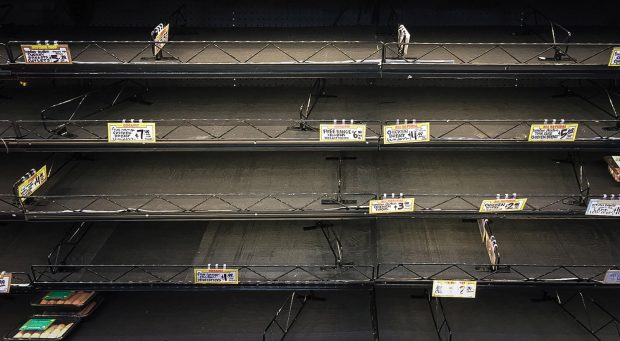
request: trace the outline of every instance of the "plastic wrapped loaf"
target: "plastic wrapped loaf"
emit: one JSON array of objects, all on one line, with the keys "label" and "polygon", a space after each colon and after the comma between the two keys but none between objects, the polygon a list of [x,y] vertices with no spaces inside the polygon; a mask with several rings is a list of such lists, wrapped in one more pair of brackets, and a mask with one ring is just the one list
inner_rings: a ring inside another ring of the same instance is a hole
[{"label": "plastic wrapped loaf", "polygon": [[62,338],[65,334],[71,327],[73,323],[64,324],[60,323],[58,324],[54,324],[52,325],[44,331],[20,331],[14,335],[14,338],[21,339],[57,339]]}]

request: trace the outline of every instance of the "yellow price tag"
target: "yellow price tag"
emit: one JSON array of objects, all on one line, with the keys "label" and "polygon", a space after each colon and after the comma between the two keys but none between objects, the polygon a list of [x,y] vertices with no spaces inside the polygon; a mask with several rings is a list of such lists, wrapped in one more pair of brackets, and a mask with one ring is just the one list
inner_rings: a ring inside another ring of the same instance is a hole
[{"label": "yellow price tag", "polygon": [[480,206],[479,212],[484,213],[500,212],[521,211],[524,209],[528,198],[520,198],[518,199],[503,199],[483,200]]},{"label": "yellow price tag", "polygon": [[31,195],[47,181],[48,177],[46,166],[45,165],[35,173],[31,175],[20,184],[19,184],[17,188],[18,196],[22,201]]},{"label": "yellow price tag", "polygon": [[238,269],[198,269],[194,269],[194,284],[238,284],[239,280]]},{"label": "yellow price tag", "polygon": [[394,199],[372,200],[369,203],[369,214],[384,214],[395,213],[410,212],[414,212],[414,198],[396,198]]}]

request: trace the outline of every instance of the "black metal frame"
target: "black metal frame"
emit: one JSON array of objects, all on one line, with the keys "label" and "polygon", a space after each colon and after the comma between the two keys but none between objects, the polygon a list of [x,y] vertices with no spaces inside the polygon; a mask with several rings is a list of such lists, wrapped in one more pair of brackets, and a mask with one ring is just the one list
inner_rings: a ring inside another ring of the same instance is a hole
[{"label": "black metal frame", "polygon": [[[69,133],[67,129],[67,124],[78,121],[108,109],[126,101],[130,101],[147,104],[151,104],[139,98],[150,90],[148,87],[134,80],[121,80],[101,89],[90,90],[80,95],[60,102],[47,107],[41,110],[41,122],[45,130],[52,135],[47,138],[54,138],[58,136],[69,138],[73,138],[76,136]],[[91,103],[96,102],[100,103],[96,108],[86,113],[79,113],[81,108],[87,103]],[[59,110],[62,116],[69,116],[65,119],[59,119],[50,117],[50,113],[53,113]],[[109,98],[103,98],[110,89],[112,91],[111,102]],[[58,124],[52,128],[48,127],[48,122]],[[137,90],[133,91],[132,85],[137,86]],[[19,126],[16,126],[15,131],[20,132]],[[64,108],[70,108],[65,113]],[[72,104],[76,106],[71,110]],[[77,114],[81,116],[76,119]]]},{"label": "black metal frame", "polygon": [[[407,44],[389,43],[385,43],[385,52],[389,54],[383,60],[390,64],[390,60],[395,60],[407,63],[437,64],[482,65],[531,65],[533,61],[543,61],[540,58],[550,51],[554,51],[554,57],[551,57],[556,61],[561,61],[565,60],[571,63],[567,65],[603,65],[599,64],[586,63],[604,52],[613,50],[612,49],[619,44],[597,43],[559,43],[555,42],[547,43],[472,43],[441,42],[437,43],[431,42],[415,42]],[[477,61],[495,50],[502,51],[510,62],[506,63],[477,63]],[[407,45],[412,50],[416,47],[425,48],[429,50],[414,58],[398,57],[398,45]],[[444,51],[457,60],[449,62],[445,61],[431,61],[423,59],[436,50]],[[568,54],[568,47],[579,48],[593,47],[598,49],[579,59]],[[484,50],[473,57],[468,58],[454,51],[454,47],[469,48],[480,48]],[[539,50],[524,57],[519,57],[509,51],[516,48],[534,48]],[[560,49],[559,45],[565,45],[564,51]],[[555,59],[559,54],[560,60]]]},{"label": "black metal frame", "polygon": [[[264,330],[262,339],[263,341],[272,340],[278,340],[283,341],[303,310],[307,303],[314,296],[310,295],[299,294],[294,291],[284,302],[279,308],[272,319]],[[286,320],[284,321],[279,321],[280,315],[283,311],[285,312]],[[282,335],[274,339],[274,332]]]},{"label": "black metal frame", "polygon": [[[592,336],[597,340],[602,340],[599,334],[609,326],[614,326],[617,333],[618,338],[620,338],[620,320],[594,299],[581,291],[578,291],[571,295],[566,299],[562,299],[559,292],[555,291],[555,297],[552,298],[548,296],[551,299],[570,317],[581,326]],[[594,327],[593,324],[591,310],[588,306],[589,302],[591,307],[597,308],[597,310],[605,315],[606,321],[602,322],[598,327]],[[579,304],[582,308],[586,316],[586,322],[579,318],[580,314],[573,309],[570,304],[574,299],[579,299]]]},{"label": "black metal frame", "polygon": [[396,264],[380,263],[376,266],[344,264],[339,266],[327,265],[227,265],[231,269],[239,269],[241,279],[238,285],[211,285],[193,284],[193,268],[207,268],[207,265],[130,265],[82,265],[66,264],[59,270],[53,265],[31,265],[32,286],[39,288],[96,288],[110,290],[125,288],[129,290],[142,288],[216,289],[243,289],[278,288],[323,289],[370,288],[374,286],[389,287],[419,287],[428,288],[434,280],[451,280],[455,279],[477,281],[479,286],[532,286],[555,287],[571,286],[584,287],[604,287],[603,280],[606,270],[618,270],[620,265],[552,265],[530,264],[501,264],[495,271],[487,264],[439,263],[402,263]]},{"label": "black metal frame", "polygon": [[[523,211],[495,213],[480,213],[479,209],[481,200],[496,198],[496,194],[406,194],[405,197],[415,197],[416,212],[377,216],[368,214],[368,201],[380,198],[381,194],[371,193],[213,193],[209,194],[174,194],[94,195],[47,195],[29,196],[30,202],[25,204],[22,213],[26,220],[35,221],[91,221],[114,220],[190,220],[199,219],[218,220],[303,219],[320,220],[343,219],[378,219],[415,217],[504,218],[527,218],[544,217],[602,219],[610,219],[607,217],[585,216],[585,203],[592,198],[604,198],[604,196],[585,196],[574,194],[519,194],[529,199]],[[344,200],[358,200],[356,205],[339,204],[335,207],[320,203],[324,198],[330,200],[339,195]],[[289,208],[257,208],[257,205],[266,200],[277,202],[279,206]],[[286,198],[304,199],[304,202],[289,203]],[[237,202],[246,200],[244,204]]]},{"label": "black metal frame", "polygon": [[[324,50],[335,50],[345,58],[344,63],[364,63],[375,56],[379,56],[382,50],[383,43],[379,41],[323,41],[319,40],[313,41],[214,41],[197,40],[199,41],[169,41],[162,49],[163,54],[180,64],[211,64],[219,62],[195,62],[194,60],[205,52],[208,48],[213,48],[229,57],[225,64],[253,64],[261,62],[254,62],[255,58],[265,51],[270,48],[278,50],[287,59],[285,63],[300,64],[316,63],[311,59]],[[91,48],[103,52],[106,56],[111,57],[114,61],[105,63],[122,64],[144,64],[139,57],[159,42],[138,40],[130,41],[92,41],[58,41],[59,44],[67,44],[75,46],[85,46],[72,55],[73,63],[81,63],[80,56]],[[37,44],[37,41],[11,41],[6,44],[7,49],[10,53],[10,64],[24,63],[20,49],[21,44]],[[245,47],[256,44],[259,48],[247,58],[237,58],[225,45],[235,45]],[[365,52],[363,58],[357,59],[351,56],[342,46],[356,46],[359,45],[376,45],[369,54]],[[285,46],[292,46],[296,47],[317,45],[319,48],[313,48],[301,58],[295,57]],[[187,47],[197,46],[194,52],[188,58],[182,59],[171,52],[176,46]],[[122,58],[112,51],[114,45],[121,46],[135,46],[134,53],[127,58]],[[84,61],[88,63],[99,63],[96,61],[92,62]]]},{"label": "black metal frame", "polygon": [[339,266],[343,265],[343,247],[340,238],[333,228],[333,223],[318,221],[315,225],[303,227],[304,231],[320,229],[328,245],[331,252],[334,257],[334,265]]},{"label": "black metal frame", "polygon": [[[319,142],[318,125],[322,123],[333,123],[333,120],[253,119],[161,119],[145,120],[158,124],[157,144],[109,144],[107,140],[107,123],[120,120],[34,120],[0,121],[0,136],[9,150],[61,151],[150,150],[277,150],[290,149],[313,150],[363,150],[422,149],[431,147],[439,149],[514,150],[555,150],[578,149],[601,150],[618,148],[620,144],[620,130],[615,130],[620,120],[572,120],[567,122],[580,124],[579,137],[573,142],[528,142],[529,130],[532,124],[545,123],[542,119],[514,120],[425,120],[431,124],[431,137],[429,142],[387,145],[383,143],[383,125],[396,124],[397,120],[379,121],[362,120],[357,122],[367,125],[368,134],[366,143],[323,143]],[[48,125],[56,127],[50,131]],[[62,134],[57,133],[62,129]]]},{"label": "black metal frame", "polygon": [[55,273],[62,270],[62,265],[67,264],[67,261],[77,246],[82,240],[92,225],[92,223],[82,222],[73,224],[72,228],[68,232],[56,246],[52,250],[47,257],[48,263],[51,267],[51,271]]},{"label": "black metal frame", "polygon": [[553,97],[577,97],[598,110],[608,115],[612,118],[616,120],[616,126],[604,128],[607,130],[620,130],[620,115],[616,108],[617,106],[614,98],[620,98],[620,94],[617,92],[613,83],[609,88],[603,86],[598,82],[591,80],[587,81],[602,91],[599,95],[604,95],[607,103],[609,104],[609,110],[592,100],[598,95],[588,97],[573,88],[568,86],[565,84],[561,84],[563,89],[563,93]]},{"label": "black metal frame", "polygon": [[446,316],[445,311],[441,298],[433,298],[429,290],[425,289],[424,294],[420,295],[411,295],[411,298],[416,299],[425,299],[428,304],[429,311],[431,315],[437,336],[439,341],[452,341],[452,330]]},{"label": "black metal frame", "polygon": [[[539,37],[543,42],[548,42],[548,40],[538,32],[530,29],[528,23],[528,18],[534,18],[534,25],[539,26],[538,18],[542,19],[549,28],[549,30],[551,41],[555,46],[554,48],[555,52],[553,57],[540,59],[541,60],[561,61],[566,59],[569,45],[572,34],[566,27],[552,20],[536,8],[531,7],[521,13],[520,24],[520,32],[517,34],[525,34],[532,33]],[[562,41],[558,41],[556,33],[556,28],[565,33],[565,37]],[[566,46],[563,51],[561,45]],[[569,56],[568,60],[572,60]]]},{"label": "black metal frame", "polygon": [[327,265],[227,265],[228,269],[238,269],[240,281],[238,285],[218,284],[206,285],[193,283],[193,268],[207,268],[208,265],[79,265],[67,264],[62,267],[61,271],[56,271],[55,266],[49,265],[31,265],[33,285],[38,288],[68,287],[75,288],[110,289],[120,288],[135,289],[145,288],[192,289],[217,290],[226,289],[259,290],[273,288],[313,288],[322,289],[371,286],[374,276],[374,266],[368,265],[343,265],[339,266]]},{"label": "black metal frame", "polygon": [[[35,44],[35,41],[11,41],[5,46],[10,62],[4,66],[12,78],[50,77],[61,78],[71,77],[86,78],[96,76],[100,78],[186,78],[190,77],[207,78],[234,78],[279,77],[288,76],[318,78],[349,77],[374,78],[390,77],[423,78],[436,78],[460,76],[468,78],[538,78],[542,77],[571,78],[620,78],[620,72],[610,69],[607,64],[590,62],[596,57],[620,44],[614,43],[462,43],[434,42],[414,42],[407,44],[412,52],[417,48],[423,50],[422,54],[412,59],[398,57],[398,43],[384,43],[380,41],[170,41],[165,45],[162,53],[171,61],[159,62],[142,62],[138,57],[157,43],[152,41],[69,41],[59,42],[83,47],[73,57],[73,65],[27,65],[20,60],[22,52],[16,52],[22,44]],[[97,49],[113,61],[80,62],[80,55],[90,49]],[[210,61],[204,62],[195,62],[196,58],[211,48],[228,58],[227,62]],[[234,56],[234,52],[227,50],[227,45],[243,46],[247,49],[249,45],[258,45],[258,50],[246,58]],[[437,50],[444,51],[456,59],[449,63],[424,60],[425,55]],[[495,49],[506,53],[505,63],[476,63]],[[263,62],[254,62],[255,58],[268,49],[275,49],[284,57],[284,61],[274,60]],[[344,60],[312,61],[317,54],[329,49],[336,51]],[[137,52],[123,59],[111,50],[116,46],[134,46]],[[192,55],[182,59],[171,52],[174,48],[198,46]],[[559,50],[562,60],[551,65],[539,59],[552,50],[555,57]],[[295,57],[284,45],[311,49],[303,58]],[[346,50],[343,46],[360,48],[367,45],[372,46],[359,57],[352,56],[353,52]],[[595,50],[580,58],[568,54],[568,46],[574,51],[588,49]],[[523,58],[516,55],[515,49],[538,49],[534,53]],[[472,58],[468,57],[472,52],[477,55]],[[466,51],[456,51],[455,47]]]},{"label": "black metal frame", "polygon": [[379,263],[377,267],[375,283],[384,284],[406,284],[423,283],[430,284],[434,280],[457,279],[477,281],[478,285],[493,284],[505,285],[516,284],[539,285],[588,285],[597,286],[602,285],[606,271],[618,269],[619,265],[553,265],[531,264],[502,264],[494,267],[487,264],[445,263]]}]

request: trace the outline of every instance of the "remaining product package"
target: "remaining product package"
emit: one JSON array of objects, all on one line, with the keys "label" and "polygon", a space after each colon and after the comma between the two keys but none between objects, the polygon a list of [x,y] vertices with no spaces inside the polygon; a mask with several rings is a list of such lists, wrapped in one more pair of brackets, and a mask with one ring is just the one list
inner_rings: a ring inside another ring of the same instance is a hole
[{"label": "remaining product package", "polygon": [[616,182],[620,182],[620,156],[605,156],[604,159],[608,165],[608,169],[613,178]]}]

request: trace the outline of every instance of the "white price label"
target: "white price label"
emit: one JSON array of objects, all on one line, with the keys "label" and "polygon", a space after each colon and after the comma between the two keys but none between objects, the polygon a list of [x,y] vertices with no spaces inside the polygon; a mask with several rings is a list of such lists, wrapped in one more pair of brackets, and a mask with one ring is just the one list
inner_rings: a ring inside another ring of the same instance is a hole
[{"label": "white price label", "polygon": [[194,269],[194,284],[239,284],[238,269]]},{"label": "white price label", "polygon": [[415,143],[416,142],[426,142],[430,141],[430,123],[418,123],[414,124],[390,125],[384,126],[383,132],[384,144]]},{"label": "white price label", "polygon": [[503,199],[483,200],[481,204],[479,212],[484,213],[499,212],[518,211],[522,211],[525,207],[528,198],[520,198],[518,199]]},{"label": "white price label", "polygon": [[127,123],[119,122],[117,123],[108,123],[108,142],[135,143],[152,143],[156,142],[156,123]]},{"label": "white price label", "polygon": [[612,51],[608,65],[610,66],[614,66],[615,67],[620,66],[620,47],[614,47]]},{"label": "white price label", "polygon": [[30,64],[71,64],[72,62],[69,46],[65,44],[56,44],[52,45],[20,45],[25,63]]},{"label": "white price label", "polygon": [[586,215],[603,216],[620,217],[620,200],[591,199],[588,204],[586,211]]},{"label": "white price label", "polygon": [[394,199],[372,200],[369,203],[369,213],[372,214],[401,213],[400,212],[414,212],[414,198],[396,198]]},{"label": "white price label", "polygon": [[0,275],[0,294],[6,294],[10,293],[12,274],[10,273],[2,272]]},{"label": "white price label", "polygon": [[617,167],[620,167],[620,156],[612,156],[613,161],[615,162]]},{"label": "white price label", "polygon": [[28,197],[32,195],[38,189],[47,181],[48,177],[46,166],[45,164],[43,167],[39,169],[36,173],[32,174],[20,184],[18,185],[17,190],[19,198],[23,201]]},{"label": "white price label", "polygon": [[608,284],[620,284],[620,270],[608,270],[605,275],[603,282],[603,283]]},{"label": "white price label", "polygon": [[566,142],[575,141],[576,137],[578,128],[578,124],[532,124],[529,136],[527,141],[534,142]]},{"label": "white price label", "polygon": [[320,142],[365,142],[366,138],[366,125],[362,124],[320,124]]},{"label": "white price label", "polygon": [[464,298],[475,298],[476,294],[476,281],[465,281],[443,280],[434,280],[433,283],[432,293],[432,297]]}]

